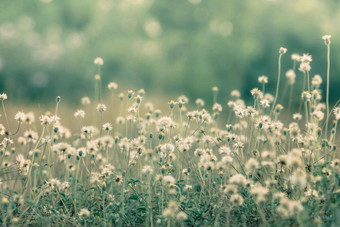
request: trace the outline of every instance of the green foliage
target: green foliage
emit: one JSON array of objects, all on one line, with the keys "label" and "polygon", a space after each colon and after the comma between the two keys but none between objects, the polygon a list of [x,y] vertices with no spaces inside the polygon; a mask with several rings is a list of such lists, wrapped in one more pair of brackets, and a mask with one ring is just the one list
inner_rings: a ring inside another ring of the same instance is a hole
[{"label": "green foliage", "polygon": [[[322,59],[312,65],[312,74],[321,74],[325,81],[326,61],[325,48],[320,37],[325,34],[332,34],[334,38],[331,50],[332,59],[338,59],[340,38],[337,24],[339,1],[295,0],[258,1],[248,0],[203,0],[198,4],[192,4],[186,0],[142,0],[138,1],[122,0],[82,0],[81,2],[65,0],[52,1],[49,5],[38,0],[28,1],[2,0],[0,10],[0,89],[15,97],[41,101],[59,95],[72,97],[72,101],[77,101],[83,94],[83,89],[92,90],[93,77],[95,73],[92,66],[92,60],[99,55],[106,61],[102,71],[103,83],[114,80],[126,85],[145,89],[152,92],[172,95],[184,90],[189,97],[209,97],[210,93],[208,87],[219,85],[222,97],[227,95],[233,87],[237,87],[246,94],[253,86],[260,74],[268,75],[270,85],[274,85],[277,67],[276,52],[281,45],[287,47],[290,54],[307,52]],[[340,66],[333,61],[331,67],[331,102],[336,102],[340,92],[335,89],[339,79]],[[283,73],[293,66],[286,58],[283,62]],[[303,76],[299,74],[297,80],[301,81]]]}]

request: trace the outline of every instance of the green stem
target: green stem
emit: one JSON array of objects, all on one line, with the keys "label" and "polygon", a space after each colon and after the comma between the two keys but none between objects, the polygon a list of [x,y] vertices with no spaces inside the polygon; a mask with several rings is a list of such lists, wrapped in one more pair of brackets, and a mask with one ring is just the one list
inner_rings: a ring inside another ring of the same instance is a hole
[{"label": "green stem", "polygon": [[272,107],[271,111],[271,115],[275,107],[277,101],[279,90],[280,79],[281,69],[281,60],[282,54],[280,54],[278,60],[278,78],[277,83],[275,96]]},{"label": "green stem", "polygon": [[9,123],[6,111],[3,99],[2,101],[2,106],[5,118],[8,130],[9,134],[10,136],[11,134],[11,132]]},{"label": "green stem", "polygon": [[327,138],[328,129],[329,115],[329,85],[330,77],[329,79],[330,75],[330,44],[327,44],[327,85],[326,102],[326,106],[327,112],[326,119],[325,136],[326,140]]}]

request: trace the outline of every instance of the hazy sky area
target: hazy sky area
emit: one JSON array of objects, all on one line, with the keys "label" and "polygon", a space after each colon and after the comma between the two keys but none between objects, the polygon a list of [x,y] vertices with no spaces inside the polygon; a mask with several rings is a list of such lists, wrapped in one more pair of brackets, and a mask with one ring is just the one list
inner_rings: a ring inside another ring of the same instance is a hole
[{"label": "hazy sky area", "polygon": [[[324,81],[326,72],[326,47],[320,37],[325,34],[332,34],[331,55],[331,102],[336,102],[340,95],[336,85],[339,81],[340,66],[337,62],[340,40],[338,23],[340,19],[340,2],[335,0],[322,1],[318,0],[229,0],[173,0],[169,1],[161,0],[84,0],[80,1],[60,0],[56,1],[44,0],[21,1],[17,0],[2,0],[0,10],[0,91],[6,91],[14,100],[47,101],[58,95],[67,96],[69,102],[78,101],[87,91],[93,91],[93,78],[97,70],[92,61],[98,55],[106,61],[101,71],[103,87],[110,81],[116,81],[122,87],[139,89],[144,88],[149,92],[177,96],[183,93],[192,98],[200,97],[211,100],[211,87],[217,85],[220,89],[220,96],[227,98],[232,89],[239,89],[245,97],[250,97],[249,89],[260,86],[257,81],[258,76],[266,74],[269,78],[268,91],[274,92],[276,82],[278,50],[282,46],[287,48],[288,52],[282,59],[282,74],[292,68],[291,53],[309,53],[313,56],[311,75],[320,74]],[[296,69],[297,74],[295,92],[299,94],[302,86],[303,74]],[[286,83],[286,79],[283,75],[282,84]],[[285,94],[283,84],[281,96]]]}]

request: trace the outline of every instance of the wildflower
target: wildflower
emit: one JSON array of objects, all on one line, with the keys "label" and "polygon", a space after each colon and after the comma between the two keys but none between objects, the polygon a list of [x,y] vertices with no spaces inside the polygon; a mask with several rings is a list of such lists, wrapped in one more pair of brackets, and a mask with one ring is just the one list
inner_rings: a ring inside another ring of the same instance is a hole
[{"label": "wildflower", "polygon": [[292,150],[286,158],[286,165],[287,163],[288,167],[297,168],[301,166],[302,164],[301,155],[301,151],[297,150]]},{"label": "wildflower", "polygon": [[112,126],[111,123],[105,123],[105,125],[104,123],[102,127],[104,131],[111,131],[112,130]]},{"label": "wildflower", "polygon": [[188,217],[189,216],[185,213],[181,211],[182,212],[178,212],[176,216],[176,219],[179,221],[183,221],[187,219]]},{"label": "wildflower", "polygon": [[290,85],[293,85],[295,82],[296,75],[294,71],[294,70],[291,69],[287,71],[285,75],[288,81],[289,86]]},{"label": "wildflower", "polygon": [[301,188],[304,188],[306,186],[307,182],[307,176],[305,172],[301,169],[296,169],[298,170],[294,171],[290,178],[290,181],[292,184]]},{"label": "wildflower", "polygon": [[142,170],[142,173],[148,175],[153,173],[153,168],[151,166],[147,165],[145,165]]},{"label": "wildflower", "polygon": [[324,40],[325,45],[329,45],[331,42],[331,37],[333,36],[329,35],[325,35],[323,36],[322,37],[323,41]]},{"label": "wildflower", "polygon": [[273,152],[265,151],[264,150],[261,154],[262,159],[265,160],[273,160],[274,156],[275,156]]},{"label": "wildflower", "polygon": [[121,125],[125,123],[125,118],[121,116],[120,116],[116,118],[116,123]]},{"label": "wildflower", "polygon": [[260,102],[260,104],[263,108],[267,108],[270,107],[270,101],[266,99],[262,99]]},{"label": "wildflower", "polygon": [[254,97],[254,99],[260,98],[264,97],[263,96],[262,90],[261,92],[258,88],[255,88],[250,91],[252,96]]},{"label": "wildflower", "polygon": [[83,126],[81,129],[81,131],[82,137],[87,138],[89,138],[93,136],[97,131],[97,129],[95,127],[91,126]]},{"label": "wildflower", "polygon": [[136,99],[136,103],[139,104],[141,103],[143,99],[141,95],[138,94],[135,98]]},{"label": "wildflower", "polygon": [[1,136],[5,135],[6,131],[6,129],[1,123],[0,126],[0,134]]},{"label": "wildflower", "polygon": [[1,94],[0,95],[0,100],[2,101],[7,100],[7,94],[3,93]]},{"label": "wildflower", "polygon": [[241,174],[236,174],[232,176],[229,180],[231,184],[235,184],[244,185],[246,184],[246,178]]},{"label": "wildflower", "polygon": [[163,178],[163,182],[168,185],[176,183],[175,182],[175,178],[170,175],[165,176]]},{"label": "wildflower", "polygon": [[109,90],[117,90],[118,88],[118,84],[113,82],[110,82],[107,87],[108,87]]},{"label": "wildflower", "polygon": [[297,121],[300,121],[302,119],[302,115],[300,113],[297,113],[293,114],[293,119]]},{"label": "wildflower", "polygon": [[175,108],[173,107],[178,103],[176,102],[172,100],[169,102],[168,103],[171,109]]},{"label": "wildflower", "polygon": [[[312,92],[312,96],[314,100],[316,100],[320,101],[322,99],[321,95],[320,90],[313,90]],[[318,105],[317,108],[318,110]]]},{"label": "wildflower", "polygon": [[188,97],[184,96],[186,95],[183,95],[179,96],[177,100],[178,100],[178,103],[181,103],[183,105],[188,103],[189,101]]},{"label": "wildflower", "polygon": [[267,84],[268,82],[268,77],[263,75],[259,77],[258,78],[259,83],[263,84]]},{"label": "wildflower", "polygon": [[45,115],[41,115],[39,119],[42,125],[47,125],[52,124],[53,120],[50,116]]},{"label": "wildflower", "polygon": [[291,57],[292,60],[297,62],[300,61],[300,57],[299,54],[292,54]]},{"label": "wildflower", "polygon": [[223,146],[219,148],[219,153],[221,154],[225,154],[229,155],[231,152],[230,148],[226,146]]},{"label": "wildflower", "polygon": [[314,111],[312,114],[318,121],[322,121],[324,118],[324,113],[322,111],[318,110]]},{"label": "wildflower", "polygon": [[81,157],[85,157],[86,155],[86,148],[85,147],[81,147],[79,148],[78,148],[76,152],[77,156]]},{"label": "wildflower", "polygon": [[134,96],[134,91],[132,90],[128,90],[128,95],[127,96],[129,99],[132,98],[133,94]]},{"label": "wildflower", "polygon": [[212,87],[212,91],[215,93],[217,93],[219,90],[217,86],[213,86],[215,87]]},{"label": "wildflower", "polygon": [[26,114],[22,112],[18,112],[15,116],[14,118],[17,122],[21,123],[25,121],[26,121]]},{"label": "wildflower", "polygon": [[162,214],[165,218],[174,218],[176,214],[176,213],[178,210],[178,206],[176,202],[174,201],[169,201],[168,207],[165,209],[164,210]]},{"label": "wildflower", "polygon": [[85,98],[84,96],[81,100],[81,104],[84,105],[89,105],[91,103],[90,98],[85,96]]},{"label": "wildflower", "polygon": [[174,152],[175,146],[174,148],[173,144],[168,143],[163,145],[162,145],[160,149],[161,151],[162,152],[166,154],[168,154]]},{"label": "wildflower", "polygon": [[232,163],[233,161],[232,157],[231,157],[228,155],[224,156],[223,156],[221,160],[223,162],[221,163],[227,164],[228,163]]},{"label": "wildflower", "polygon": [[266,199],[266,195],[269,193],[269,189],[260,185],[261,184],[256,184],[250,191],[254,196],[255,194],[257,204],[258,203],[264,202],[268,199]]},{"label": "wildflower", "polygon": [[273,199],[276,200],[281,200],[282,198],[286,198],[286,194],[282,192],[277,192],[273,194]]},{"label": "wildflower", "polygon": [[124,93],[119,93],[118,97],[120,101],[123,101],[124,99],[124,95],[125,97]]},{"label": "wildflower", "polygon": [[309,189],[309,190],[305,192],[305,196],[310,197],[314,196],[312,197],[318,197],[318,192],[317,191],[313,189]]},{"label": "wildflower", "polygon": [[145,90],[144,89],[140,89],[139,91],[138,89],[138,95],[141,95],[139,96],[144,97],[145,93]]},{"label": "wildflower", "polygon": [[299,71],[305,72],[309,72],[311,69],[311,68],[310,64],[306,62],[302,62],[299,67]]},{"label": "wildflower", "polygon": [[313,96],[309,93],[311,92],[305,91],[303,93],[302,91],[301,97],[303,101],[310,101],[310,100],[312,97]]},{"label": "wildflower", "polygon": [[232,184],[228,184],[230,185],[227,185],[223,191],[225,194],[230,195],[236,194],[238,191],[237,186]]},{"label": "wildflower", "polygon": [[312,60],[312,56],[308,54],[305,54],[305,53],[300,57],[300,61],[303,63],[310,63]]},{"label": "wildflower", "polygon": [[86,218],[90,216],[90,211],[88,209],[84,208],[80,209],[80,210],[78,214],[81,218]]},{"label": "wildflower", "polygon": [[210,171],[215,169],[215,166],[213,162],[211,161],[205,161],[203,165],[203,166],[206,171]]},{"label": "wildflower", "polygon": [[250,173],[259,168],[259,163],[256,159],[252,158],[250,158],[245,165],[246,172],[249,173]]},{"label": "wildflower", "polygon": [[202,99],[196,99],[196,101],[195,102],[198,107],[203,107],[205,103],[204,102]]},{"label": "wildflower", "polygon": [[24,132],[24,137],[28,139],[28,141],[32,141],[34,143],[37,139],[38,141],[38,133],[32,130],[28,130]]},{"label": "wildflower", "polygon": [[160,131],[165,131],[171,127],[174,127],[175,125],[171,118],[169,117],[163,117],[158,120],[156,126],[157,124],[157,129]]},{"label": "wildflower", "polygon": [[280,113],[283,109],[284,108],[281,104],[277,104],[275,108],[275,112],[278,113]]},{"label": "wildflower", "polygon": [[107,108],[105,104],[98,104],[96,108],[97,111],[103,113],[101,112],[105,112],[107,109]]},{"label": "wildflower", "polygon": [[284,197],[280,199],[280,204],[277,208],[277,211],[281,216],[286,217],[290,217],[298,214],[303,210],[303,206],[302,206],[300,201],[295,201]]},{"label": "wildflower", "polygon": [[320,75],[317,74],[313,76],[315,77],[312,78],[312,82],[311,82],[314,87],[318,88],[322,83],[322,79]]},{"label": "wildflower", "polygon": [[205,113],[203,114],[202,114],[201,118],[203,122],[210,123],[212,118],[211,119],[211,115],[209,113]]},{"label": "wildflower", "polygon": [[220,104],[216,103],[215,103],[212,108],[214,112],[222,112],[222,106]]},{"label": "wildflower", "polygon": [[84,118],[85,116],[85,111],[83,110],[77,110],[74,114],[75,117],[78,118]]},{"label": "wildflower", "polygon": [[243,199],[241,195],[237,194],[233,194],[230,198],[230,202],[235,206],[240,206],[242,205],[244,200]]},{"label": "wildflower", "polygon": [[287,49],[283,47],[280,47],[279,52],[280,55],[282,55],[286,53],[287,51]]},{"label": "wildflower", "polygon": [[103,65],[104,64],[104,60],[100,57],[98,57],[94,59],[94,64],[98,65],[99,66]]},{"label": "wildflower", "polygon": [[333,110],[335,117],[335,119],[338,120],[340,119],[340,107],[338,107],[334,108],[334,112]]},{"label": "wildflower", "polygon": [[238,90],[232,90],[231,93],[231,97],[238,98],[240,98],[241,94]]},{"label": "wildflower", "polygon": [[29,112],[27,113],[26,114],[26,118],[25,122],[30,125],[31,124],[35,121],[35,117],[33,112]]}]

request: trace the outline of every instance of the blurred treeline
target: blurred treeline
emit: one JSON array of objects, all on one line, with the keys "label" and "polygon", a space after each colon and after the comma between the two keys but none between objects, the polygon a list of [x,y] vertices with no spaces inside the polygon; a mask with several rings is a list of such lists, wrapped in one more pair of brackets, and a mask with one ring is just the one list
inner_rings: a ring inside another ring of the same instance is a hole
[{"label": "blurred treeline", "polygon": [[[39,101],[50,100],[60,94],[69,101],[77,101],[89,92],[93,95],[93,78],[97,71],[93,63],[94,57],[101,56],[105,62],[101,72],[104,87],[109,81],[115,81],[125,88],[142,88],[154,94],[162,93],[174,97],[183,93],[192,98],[211,98],[211,87],[217,85],[220,89],[220,95],[226,97],[232,89],[238,89],[249,97],[249,89],[259,86],[257,77],[263,74],[269,77],[269,91],[274,92],[277,74],[277,63],[278,51],[281,46],[288,48],[288,52],[283,58],[283,73],[293,66],[289,56],[293,53],[310,53],[313,57],[311,75],[321,74],[325,88],[326,56],[326,47],[320,37],[325,34],[332,34],[331,55],[331,97],[333,104],[340,96],[340,63],[340,1],[336,0],[53,0],[0,0],[0,92],[6,92],[12,100]],[[302,73],[297,71],[297,97],[301,87]],[[285,81],[284,75],[282,81],[283,85]],[[281,91],[283,96],[284,85]]]}]

